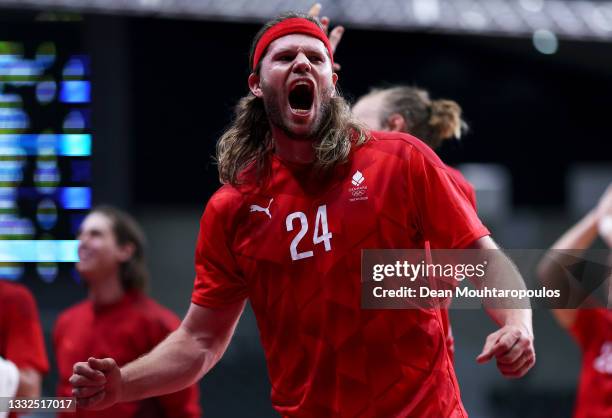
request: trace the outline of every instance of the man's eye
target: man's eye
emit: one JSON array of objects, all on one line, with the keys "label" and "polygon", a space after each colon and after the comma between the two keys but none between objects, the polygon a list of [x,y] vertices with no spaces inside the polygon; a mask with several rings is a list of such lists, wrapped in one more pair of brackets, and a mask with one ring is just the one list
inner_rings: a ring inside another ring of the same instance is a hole
[{"label": "man's eye", "polygon": [[280,56],[279,59],[281,61],[288,62],[292,60],[293,58],[291,56],[287,55],[282,55],[284,56]]},{"label": "man's eye", "polygon": [[320,63],[324,60],[319,56],[318,55],[314,56],[310,56],[309,59],[311,62],[316,63]]}]

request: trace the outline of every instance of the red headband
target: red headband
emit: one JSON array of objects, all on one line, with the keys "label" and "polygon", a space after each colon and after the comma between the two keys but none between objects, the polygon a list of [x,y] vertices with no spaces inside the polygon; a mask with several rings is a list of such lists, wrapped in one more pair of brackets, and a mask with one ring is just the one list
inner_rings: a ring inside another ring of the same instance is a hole
[{"label": "red headband", "polygon": [[256,46],[253,58],[252,69],[256,68],[264,52],[272,41],[289,34],[305,34],[316,38],[322,41],[328,50],[332,65],[333,67],[333,52],[327,36],[317,24],[305,18],[288,18],[276,24],[268,29],[260,38]]}]

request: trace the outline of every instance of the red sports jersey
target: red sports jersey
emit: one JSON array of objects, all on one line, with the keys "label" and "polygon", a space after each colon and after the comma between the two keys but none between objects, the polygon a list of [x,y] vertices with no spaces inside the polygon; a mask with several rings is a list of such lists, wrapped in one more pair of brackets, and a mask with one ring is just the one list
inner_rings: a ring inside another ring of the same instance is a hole
[{"label": "red sports jersey", "polygon": [[0,356],[12,361],[18,368],[32,368],[43,374],[47,372],[49,368],[41,326],[35,301],[28,289],[21,285],[0,280]]},{"label": "red sports jersey", "polygon": [[450,166],[446,166],[447,170],[450,175],[456,182],[458,186],[463,192],[465,196],[469,201],[472,205],[475,210],[477,209],[476,193],[472,184],[466,180],[462,173],[458,170]]},{"label": "red sports jersey", "polygon": [[360,270],[362,249],[393,248],[423,248],[426,239],[434,249],[462,248],[488,233],[438,157],[425,144],[406,134],[374,132],[372,140],[352,152],[347,163],[338,166],[328,180],[319,179],[308,165],[288,164],[272,156],[272,179],[262,187],[224,185],[209,201],[202,219],[196,254],[196,277],[192,302],[207,307],[218,307],[249,297],[256,316],[271,380],[273,406],[284,417],[466,417],[453,368],[446,353],[441,314],[436,310],[363,310],[360,305]]},{"label": "red sports jersey", "polygon": [[[91,301],[84,301],[64,311],[59,317],[55,326],[53,338],[59,373],[58,396],[71,396],[72,387],[68,380],[72,374],[74,363],[81,361],[85,361],[90,357],[102,358],[111,357],[121,366],[150,351],[172,331],[177,328],[180,322],[176,315],[153,300],[137,292],[131,292],[126,294],[122,300],[115,304],[95,309]],[[195,385],[180,392],[136,402],[120,403],[102,411],[89,411],[80,409],[75,413],[59,414],[63,418],[91,418],[96,417],[129,418],[170,417],[193,418],[201,416],[198,395],[198,389]]]},{"label": "red sports jersey", "polygon": [[[476,194],[472,184],[468,182],[460,171],[448,165],[446,167],[449,174],[455,181],[473,207],[476,212],[477,209]],[[449,310],[445,309],[441,311],[444,326],[446,331],[446,344],[451,359],[454,363],[454,339],[448,311]]]},{"label": "red sports jersey", "polygon": [[[20,369],[32,368],[43,374],[47,373],[49,367],[36,302],[28,289],[21,285],[0,280],[0,356],[11,361]],[[8,416],[12,418],[17,414],[13,413]]]},{"label": "red sports jersey", "polygon": [[612,417],[612,311],[604,308],[599,309],[580,309],[577,314],[576,320],[571,330],[582,351],[582,364],[580,382],[576,402],[574,418],[607,418]]}]

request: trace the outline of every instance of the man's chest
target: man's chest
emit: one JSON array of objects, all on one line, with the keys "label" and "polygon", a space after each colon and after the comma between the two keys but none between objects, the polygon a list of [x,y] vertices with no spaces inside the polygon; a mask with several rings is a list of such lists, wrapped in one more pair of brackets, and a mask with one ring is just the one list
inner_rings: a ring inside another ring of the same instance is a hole
[{"label": "man's chest", "polygon": [[363,171],[355,169],[332,184],[324,185],[315,193],[308,193],[298,184],[288,182],[281,187],[271,188],[261,193],[246,196],[234,237],[233,248],[239,259],[248,259],[249,264],[258,263],[272,263],[279,268],[293,268],[301,266],[315,266],[322,272],[343,258],[359,256],[363,248],[411,248],[417,244],[419,237],[415,224],[414,209],[404,182],[399,178],[394,181],[379,171],[364,169]]}]

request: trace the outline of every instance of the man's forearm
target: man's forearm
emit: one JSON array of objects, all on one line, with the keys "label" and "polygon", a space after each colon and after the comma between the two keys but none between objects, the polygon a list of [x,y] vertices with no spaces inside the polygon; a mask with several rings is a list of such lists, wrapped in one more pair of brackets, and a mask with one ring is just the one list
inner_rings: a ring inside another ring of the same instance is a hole
[{"label": "man's forearm", "polygon": [[216,362],[215,354],[208,350],[189,333],[183,327],[179,327],[155,348],[151,352],[121,368],[121,397],[120,401],[124,402],[157,396],[181,390],[193,384],[207,372]]},{"label": "man's forearm", "polygon": [[[489,316],[500,326],[513,325],[523,328],[530,336],[533,336],[531,307],[528,299],[505,298],[501,300],[495,299],[485,299],[484,306]],[[488,257],[487,279],[484,285],[490,287],[502,290],[524,290],[527,288],[523,279],[520,273],[512,261],[505,255],[501,249],[487,250],[490,256]]]},{"label": "man's forearm", "polygon": [[532,314],[531,309],[517,309],[511,308],[509,309],[487,309],[488,314],[498,325],[503,326],[511,325],[519,327],[526,331],[529,336],[533,337]]},{"label": "man's forearm", "polygon": [[[504,301],[494,300],[490,303],[485,303],[484,305],[488,315],[500,326],[513,325],[523,328],[533,338],[532,317],[532,313],[529,300],[519,300],[512,298]],[[496,257],[498,265],[494,268],[498,271],[494,271],[493,287],[500,289],[513,289],[522,290],[527,288],[519,272],[510,260],[504,255],[500,255]],[[501,256],[505,260],[500,260]]]}]

